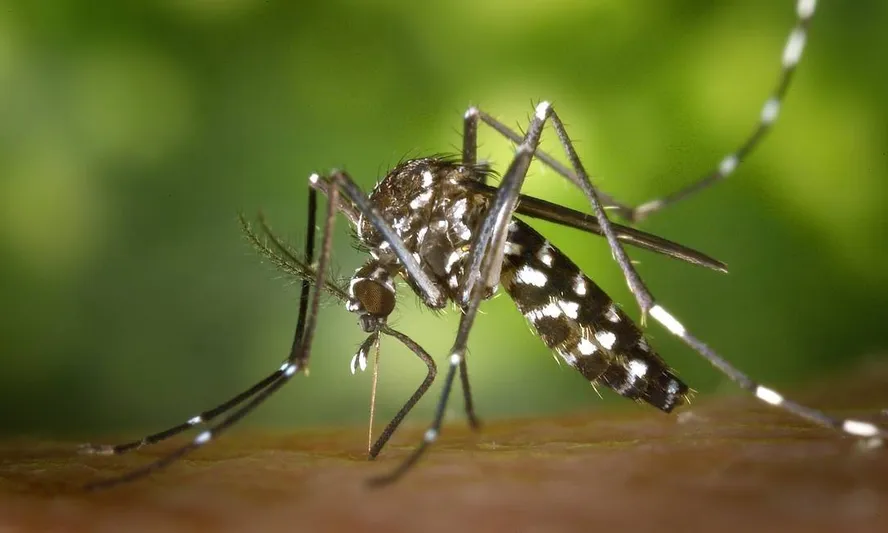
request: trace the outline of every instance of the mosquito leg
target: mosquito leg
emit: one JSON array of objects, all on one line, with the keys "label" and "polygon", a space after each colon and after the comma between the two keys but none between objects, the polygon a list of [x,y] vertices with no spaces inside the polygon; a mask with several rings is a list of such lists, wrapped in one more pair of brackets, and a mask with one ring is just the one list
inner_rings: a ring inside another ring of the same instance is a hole
[{"label": "mosquito leg", "polygon": [[464,395],[465,412],[471,429],[476,431],[481,428],[481,423],[475,411],[468,373],[467,364],[464,358],[460,365],[460,378]]},{"label": "mosquito leg", "polygon": [[641,311],[642,325],[653,304],[653,297],[633,266],[617,236],[611,223],[606,214],[598,195],[598,192],[589,179],[560,118],[550,106],[547,106],[546,113],[552,124],[572,166],[577,179],[575,183],[583,192],[592,207],[595,216],[608,242],[614,257],[621,269],[632,293],[635,297]]},{"label": "mosquito leg", "polygon": [[[602,202],[623,219],[635,222],[642,220],[648,216],[695,194],[732,174],[736,169],[756,148],[777,119],[795,70],[801,59],[806,41],[808,29],[816,8],[816,0],[797,0],[796,9],[796,23],[790,33],[782,52],[781,66],[776,85],[762,107],[758,121],[750,135],[745,139],[735,151],[723,157],[718,166],[696,181],[669,195],[634,206],[620,202],[598,190],[598,195]],[[521,142],[522,136],[495,118],[475,108],[469,108],[477,113],[478,118],[503,136],[516,143]],[[579,186],[578,177],[567,167],[545,152],[538,151],[535,157],[559,174]]]},{"label": "mosquito leg", "polygon": [[185,422],[156,433],[128,442],[115,445],[99,445],[85,444],[80,447],[79,452],[83,454],[108,455],[120,455],[133,450],[160,442],[191,429],[196,426],[210,422],[215,418],[235,407],[265,388],[280,377],[279,371],[270,374],[253,386],[214,408],[205,411],[191,418]]},{"label": "mosquito leg", "polygon": [[106,489],[145,477],[171,464],[188,453],[208,443],[219,431],[219,427],[223,425],[230,426],[229,420],[237,421],[286,382],[289,377],[299,369],[292,364],[285,363],[279,370],[272,374],[275,378],[268,386],[261,390],[244,406],[227,417],[217,426],[199,433],[192,442],[180,447],[159,459],[145,466],[125,473],[121,475],[89,483],[84,488],[89,491]]},{"label": "mosquito leg", "polygon": [[819,425],[838,430],[855,437],[870,438],[882,441],[888,437],[888,432],[867,421],[832,417],[819,410],[811,408],[788,399],[776,391],[759,384],[735,367],[704,343],[695,337],[673,316],[657,303],[651,308],[650,315],[674,335],[678,337],[690,347],[743,389],[749,391],[762,401]]},{"label": "mosquito leg", "polygon": [[783,49],[781,60],[781,68],[775,88],[762,106],[758,122],[751,133],[735,151],[725,156],[716,168],[710,171],[701,178],[679,190],[661,198],[649,201],[620,214],[630,220],[639,221],[654,213],[685,199],[727,177],[735,171],[737,167],[761,142],[776,120],[797,66],[802,56],[807,37],[808,28],[816,7],[816,0],[798,0],[796,7],[797,21],[790,33]]},{"label": "mosquito leg", "polygon": [[[479,116],[479,109],[473,106],[468,108],[464,115],[462,164],[468,166],[475,166],[477,162],[477,135]],[[466,361],[464,359],[460,365],[460,377],[464,398],[464,408],[470,427],[474,430],[480,429],[481,423],[475,411]],[[486,184],[487,173],[479,173],[478,177],[481,184]]]},{"label": "mosquito leg", "polygon": [[477,144],[478,114],[479,110],[473,106],[468,108],[464,115],[463,132],[462,164],[466,166],[474,166],[477,162]]},{"label": "mosquito leg", "polygon": [[430,387],[437,374],[437,367],[431,356],[419,345],[409,337],[398,331],[384,326],[382,332],[399,340],[424,362],[428,369],[426,377],[413,394],[401,408],[391,421],[387,425],[371,448],[369,454],[369,459],[375,459],[406,416],[424,395]]},{"label": "mosquito leg", "polygon": [[[280,370],[270,374],[249,388],[228,400],[189,419],[185,422],[156,433],[125,443],[114,445],[99,445],[85,444],[79,449],[82,454],[119,455],[149,445],[157,443],[189,430],[196,426],[208,423],[237,406],[263,389],[280,377]],[[317,200],[315,191],[310,190],[308,197],[308,213],[306,246],[305,251],[306,257],[312,257],[314,253],[314,230],[316,222]],[[303,278],[300,300],[300,318],[296,330],[297,335],[301,336],[304,325],[301,319],[308,304],[308,294],[309,282]],[[241,218],[242,225],[247,228],[245,220]]]},{"label": "mosquito leg", "polygon": [[[332,243],[333,230],[335,223],[336,208],[339,198],[338,188],[334,187],[328,194],[328,207],[324,226],[321,251],[319,258],[314,292],[310,301],[306,294],[312,283],[303,282],[296,330],[301,334],[296,338],[301,340],[296,351],[292,351],[286,362],[273,374],[274,378],[266,387],[260,390],[244,405],[226,417],[222,421],[198,434],[191,443],[182,446],[161,458],[140,468],[119,476],[92,483],[86,486],[87,490],[103,489],[147,476],[206,444],[254,410],[284,385],[299,371],[303,371],[309,361],[312,342],[315,331],[322,290],[324,286]],[[306,241],[306,257],[310,264],[314,251],[314,238]],[[316,201],[316,190],[309,190],[309,205]],[[309,180],[314,181],[319,179],[317,175],[312,175]],[[340,179],[334,175],[333,182],[338,185]],[[313,231],[315,224],[311,224],[309,231]],[[312,223],[314,214],[309,216]]]}]

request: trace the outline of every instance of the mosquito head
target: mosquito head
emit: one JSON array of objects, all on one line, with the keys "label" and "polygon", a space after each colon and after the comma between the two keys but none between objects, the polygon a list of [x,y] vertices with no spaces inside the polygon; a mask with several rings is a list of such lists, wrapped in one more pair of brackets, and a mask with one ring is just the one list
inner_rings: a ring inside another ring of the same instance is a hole
[{"label": "mosquito head", "polygon": [[378,260],[374,259],[369,261],[357,270],[350,281],[346,306],[349,311],[359,314],[359,322],[362,328],[366,332],[378,331],[392,312],[396,304],[395,289],[393,281],[393,272],[394,264],[387,267]]},{"label": "mosquito head", "polygon": [[370,279],[362,279],[353,285],[354,298],[359,303],[361,310],[359,321],[363,330],[369,333],[379,329],[394,309],[396,299],[394,291],[383,282]]}]

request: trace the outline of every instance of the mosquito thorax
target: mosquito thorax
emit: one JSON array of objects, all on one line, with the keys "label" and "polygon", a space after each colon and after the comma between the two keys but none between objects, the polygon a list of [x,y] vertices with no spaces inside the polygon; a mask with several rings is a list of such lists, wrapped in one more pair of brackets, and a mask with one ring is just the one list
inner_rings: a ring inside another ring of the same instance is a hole
[{"label": "mosquito thorax", "polygon": [[[440,301],[423,301],[428,307],[443,308],[448,300],[459,301],[459,289],[466,267],[465,263],[476,227],[486,211],[489,199],[474,192],[466,186],[468,182],[480,180],[484,169],[458,163],[445,158],[431,157],[405,161],[394,168],[378,183],[369,196],[374,205],[399,236],[425,273],[439,285],[447,298]],[[358,223],[358,238],[377,261],[403,276],[404,272],[389,245],[366,218],[362,217]],[[415,293],[423,295],[408,276],[404,276]]]}]

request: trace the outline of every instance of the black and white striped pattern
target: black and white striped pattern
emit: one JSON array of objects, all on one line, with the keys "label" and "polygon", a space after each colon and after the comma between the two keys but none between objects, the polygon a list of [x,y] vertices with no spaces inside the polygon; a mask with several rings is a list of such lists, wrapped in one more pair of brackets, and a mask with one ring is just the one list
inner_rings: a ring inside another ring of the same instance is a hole
[{"label": "black and white striped pattern", "polygon": [[642,401],[668,412],[682,402],[688,388],[651,348],[640,329],[623,313],[603,290],[589,278],[564,254],[523,221],[514,218],[510,224],[501,281],[504,288],[544,342],[569,365],[575,368],[591,382],[603,384],[623,396]]}]

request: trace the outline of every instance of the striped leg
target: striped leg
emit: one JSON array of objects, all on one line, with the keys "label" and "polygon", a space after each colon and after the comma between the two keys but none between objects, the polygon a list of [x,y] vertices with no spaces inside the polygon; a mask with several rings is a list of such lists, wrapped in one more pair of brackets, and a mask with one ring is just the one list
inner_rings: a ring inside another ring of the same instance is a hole
[{"label": "striped leg", "polygon": [[[673,193],[661,198],[648,201],[638,206],[632,206],[618,201],[599,190],[598,195],[601,201],[621,217],[630,221],[640,221],[648,216],[695,194],[732,174],[760,143],[777,119],[795,70],[802,57],[807,38],[808,27],[815,12],[816,0],[797,0],[796,11],[797,20],[795,25],[791,31],[782,52],[781,67],[775,88],[763,104],[758,121],[752,132],[734,151],[723,157],[718,165],[695,182]],[[477,129],[477,118],[505,137],[516,143],[522,142],[522,136],[495,118],[472,106],[466,113],[466,121],[474,120],[473,128]],[[579,177],[549,154],[541,151],[535,155],[539,160],[562,176],[579,185]]]},{"label": "striped leg", "polygon": [[696,181],[673,193],[658,199],[651,200],[638,206],[627,209],[622,205],[618,210],[619,214],[629,220],[637,221],[695,194],[732,174],[735,170],[760,143],[763,138],[773,125],[777,118],[795,70],[802,56],[807,38],[808,27],[816,9],[816,0],[797,0],[796,11],[797,21],[790,33],[782,53],[780,73],[775,88],[763,104],[758,121],[752,132],[736,150],[723,158],[718,166]]},{"label": "striped leg", "polygon": [[678,337],[743,389],[751,392],[760,400],[818,424],[835,429],[856,437],[878,439],[874,442],[879,442],[888,437],[888,432],[869,422],[852,419],[843,419],[830,416],[818,410],[803,405],[788,399],[778,392],[755,382],[690,333],[678,320],[659,304],[655,304],[650,310],[650,315],[674,335]]},{"label": "striped leg", "polygon": [[[84,454],[118,455],[166,440],[200,425],[206,424],[241,404],[281,378],[286,368],[286,363],[276,371],[270,374],[249,388],[230,399],[189,419],[183,423],[133,441],[115,445],[100,445],[84,444],[79,451]],[[307,233],[304,255],[309,264],[314,254],[317,207],[317,194],[311,189],[308,198],[308,208]],[[305,325],[304,320],[309,301],[308,297],[311,280],[302,275],[299,312],[294,341],[291,351],[291,359],[298,348],[297,340],[301,339]],[[252,241],[265,255],[275,257],[273,253],[253,234],[245,220],[242,216],[241,222],[248,236],[252,237]],[[281,243],[275,241],[276,246],[282,247]]]},{"label": "striped leg", "polygon": [[[315,290],[309,303],[308,293],[311,283],[308,279],[303,279],[294,347],[290,355],[277,371],[265,379],[271,382],[254,395],[250,401],[226,417],[222,421],[198,434],[190,443],[180,447],[157,460],[143,467],[115,477],[88,484],[85,488],[89,490],[103,489],[144,477],[167,466],[187,454],[205,445],[221,433],[235,424],[251,412],[287,383],[296,373],[304,370],[309,360],[320,304],[320,298],[323,291],[332,243],[333,230],[339,197],[339,187],[332,187],[328,194],[328,205],[317,269],[317,277],[314,282]],[[313,237],[306,242],[306,257],[310,264],[313,254]],[[318,194],[311,189],[309,196],[310,200]],[[313,174],[310,180],[316,181],[320,178]],[[312,223],[308,231],[315,229]],[[334,181],[341,179],[334,175]]]},{"label": "striped leg", "polygon": [[92,455],[118,455],[166,440],[200,425],[207,424],[219,416],[231,410],[267,387],[281,376],[283,370],[279,369],[236,396],[211,409],[204,411],[180,424],[159,432],[128,442],[115,445],[102,445],[84,444],[80,448],[78,453]]}]

